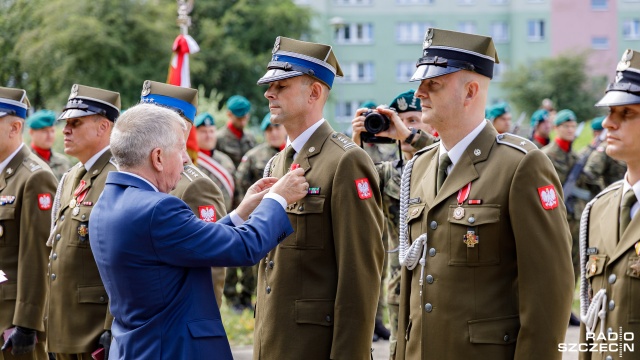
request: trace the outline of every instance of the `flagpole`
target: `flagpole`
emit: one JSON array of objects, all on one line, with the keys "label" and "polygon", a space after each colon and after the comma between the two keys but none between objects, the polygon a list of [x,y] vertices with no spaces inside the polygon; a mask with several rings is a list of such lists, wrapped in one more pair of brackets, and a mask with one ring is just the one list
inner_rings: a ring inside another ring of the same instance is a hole
[{"label": "flagpole", "polygon": [[191,25],[191,18],[189,15],[193,9],[194,1],[196,0],[177,0],[178,8],[178,13],[177,24],[180,28],[181,34],[188,35],[188,29]]}]

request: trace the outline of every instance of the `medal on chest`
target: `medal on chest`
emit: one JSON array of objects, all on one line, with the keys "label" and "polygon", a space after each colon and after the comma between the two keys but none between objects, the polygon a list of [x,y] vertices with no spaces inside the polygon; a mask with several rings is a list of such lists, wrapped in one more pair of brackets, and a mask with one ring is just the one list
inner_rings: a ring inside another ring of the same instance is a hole
[{"label": "medal on chest", "polygon": [[467,247],[471,248],[475,247],[475,245],[479,243],[479,236],[471,229],[466,232],[468,233],[463,236],[463,241],[467,246]]},{"label": "medal on chest", "polygon": [[454,209],[453,216],[454,219],[459,220],[463,218],[465,214],[465,210],[462,206],[463,204],[467,199],[469,195],[471,187],[471,182],[464,187],[462,188],[458,191],[457,199],[457,203],[458,205],[456,209]]},{"label": "medal on chest", "polygon": [[86,185],[85,180],[81,180],[76,189],[74,190],[72,199],[70,201],[69,206],[73,211],[73,215],[77,215],[79,212],[79,204],[83,201],[87,194],[89,189]]}]

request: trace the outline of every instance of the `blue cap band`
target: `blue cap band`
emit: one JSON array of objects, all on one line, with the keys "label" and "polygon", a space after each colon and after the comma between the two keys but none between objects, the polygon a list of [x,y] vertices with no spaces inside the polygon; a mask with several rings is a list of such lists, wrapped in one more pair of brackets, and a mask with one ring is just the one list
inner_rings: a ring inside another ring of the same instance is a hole
[{"label": "blue cap band", "polygon": [[5,109],[10,111],[11,112],[15,112],[15,115],[24,119],[26,119],[27,111],[25,108],[11,104],[5,103],[0,100],[0,110],[4,110]]},{"label": "blue cap band", "polygon": [[[331,88],[336,75],[329,69],[317,63],[299,58],[280,54],[274,54],[272,61],[268,64],[268,69],[281,69],[287,71],[298,71],[317,78],[327,84]],[[290,68],[287,68],[287,64],[289,64]]]},{"label": "blue cap band", "polygon": [[196,107],[192,104],[188,102],[172,97],[156,94],[149,94],[141,97],[141,102],[154,104],[163,106],[168,107],[177,112],[181,115],[185,117],[193,123],[197,111]]}]

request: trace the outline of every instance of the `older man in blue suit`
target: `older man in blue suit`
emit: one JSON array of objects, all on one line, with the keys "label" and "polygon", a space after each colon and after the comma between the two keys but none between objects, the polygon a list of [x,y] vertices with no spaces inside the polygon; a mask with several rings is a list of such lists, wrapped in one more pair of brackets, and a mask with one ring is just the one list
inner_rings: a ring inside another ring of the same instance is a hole
[{"label": "older man in blue suit", "polygon": [[255,183],[236,210],[216,223],[205,222],[196,218],[190,208],[180,199],[167,195],[179,181],[183,166],[187,161],[183,133],[185,125],[179,115],[172,111],[158,106],[142,104],[130,109],[118,119],[111,137],[111,149],[120,171],[109,174],[105,188],[92,213],[89,230],[92,250],[111,302],[110,309],[115,318],[112,328],[114,343],[109,359],[232,359],[230,348],[215,302],[210,272],[211,266],[252,266],[293,231],[284,208],[307,195],[308,185],[300,168],[280,179],[266,178]]}]

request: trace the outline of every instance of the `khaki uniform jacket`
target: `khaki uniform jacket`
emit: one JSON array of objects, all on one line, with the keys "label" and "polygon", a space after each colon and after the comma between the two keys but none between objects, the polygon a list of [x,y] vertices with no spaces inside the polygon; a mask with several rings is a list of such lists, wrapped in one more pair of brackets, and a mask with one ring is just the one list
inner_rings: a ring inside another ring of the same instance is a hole
[{"label": "khaki uniform jacket", "polygon": [[[285,239],[260,262],[257,291],[257,303],[253,358],[263,360],[280,359],[332,359],[365,360],[369,359],[384,254],[382,241],[383,217],[381,207],[381,198],[375,166],[365,152],[344,135],[335,132],[325,121],[312,135],[294,161],[305,170],[305,177],[310,186],[309,195],[286,208],[295,232]],[[271,175],[279,178],[285,174],[284,150],[272,161]],[[368,180],[369,186],[361,185],[359,191],[356,183],[364,184]],[[316,189],[320,194],[312,194]]]},{"label": "khaki uniform jacket", "polygon": [[245,130],[241,139],[239,139],[229,130],[226,125],[217,131],[217,137],[216,150],[220,150],[231,158],[236,168],[239,165],[244,154],[251,149],[256,146],[256,140],[252,134]]},{"label": "khaki uniform jacket", "polygon": [[48,276],[48,296],[46,328],[47,334],[47,352],[72,354],[92,352],[98,348],[98,340],[103,331],[111,328],[112,317],[108,312],[108,297],[96,265],[90,245],[89,222],[91,212],[104,188],[107,175],[110,171],[117,171],[114,163],[110,161],[112,154],[108,149],[81,179],[85,181],[88,189],[86,196],[76,207],[80,210],[76,212],[69,206],[74,193],[74,178],[83,165],[79,163],[68,172],[60,189],[60,208],[55,217],[56,226],[52,235],[53,241]]},{"label": "khaki uniform jacket", "polygon": [[[436,185],[439,157],[438,146],[432,146],[420,153],[412,168],[408,214],[409,238],[412,242],[422,234],[427,234],[426,264],[423,283],[420,287],[421,267],[419,263],[411,272],[404,266],[402,276],[397,359],[417,360],[446,359],[561,359],[557,344],[564,340],[569,317],[574,285],[570,251],[571,242],[562,195],[561,185],[549,159],[528,140],[509,134],[498,135],[494,127],[488,124],[470,144],[449,174],[436,196]],[[463,204],[464,216],[454,219],[454,211],[458,206],[457,193],[471,181],[469,199],[480,200],[478,205]],[[472,247],[465,245],[463,237],[471,232],[479,236],[479,243]]]},{"label": "khaki uniform jacket", "polygon": [[[205,211],[212,205],[215,209],[215,220],[221,219],[227,214],[221,189],[217,185],[195,166],[189,164],[185,166],[182,176],[175,189],[169,193],[179,198],[187,204],[198,218],[202,219],[207,217],[201,211]],[[225,274],[225,268],[217,268],[212,268],[212,272],[214,291],[218,307],[220,307],[222,302],[222,295],[224,286]]]},{"label": "khaki uniform jacket", "polygon": [[49,253],[46,242],[50,230],[51,214],[51,207],[55,192],[57,181],[47,165],[24,145],[0,175],[0,270],[5,271],[8,281],[0,283],[0,332],[15,326],[20,326],[44,332],[43,318],[45,309],[47,257]]},{"label": "khaki uniform jacket", "polygon": [[[589,296],[591,297],[601,289],[606,289],[607,301],[605,308],[606,314],[604,328],[600,320],[594,332],[597,337],[602,331],[605,335],[610,332],[619,333],[621,327],[623,333],[631,332],[636,336],[632,342],[622,340],[622,344],[628,344],[635,343],[635,352],[623,351],[622,359],[640,359],[640,353],[638,347],[638,336],[640,336],[640,258],[636,252],[635,246],[640,240],[640,214],[636,214],[619,240],[618,227],[622,197],[623,182],[616,182],[606,189],[594,203],[589,214],[588,223],[587,256],[585,274],[591,290]],[[608,355],[615,359],[619,359],[619,352],[580,352],[580,359],[608,359]],[[580,333],[580,343],[593,343],[586,340],[585,324],[581,324]],[[596,340],[597,345],[604,343],[605,349],[616,350],[609,344],[618,344],[618,341],[608,341]]]}]

